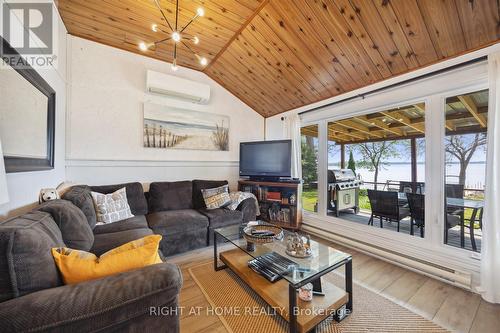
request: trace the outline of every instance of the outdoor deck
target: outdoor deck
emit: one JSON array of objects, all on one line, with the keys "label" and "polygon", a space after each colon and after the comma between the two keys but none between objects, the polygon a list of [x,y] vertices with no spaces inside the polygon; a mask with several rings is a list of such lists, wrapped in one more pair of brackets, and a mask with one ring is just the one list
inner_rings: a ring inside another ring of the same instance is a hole
[{"label": "outdoor deck", "polygon": [[[378,219],[375,219],[373,226],[368,226],[368,221],[370,217],[370,214],[365,212],[361,212],[357,214],[347,212],[341,212],[339,218],[347,220],[373,228],[380,228]],[[460,227],[457,226],[449,230],[448,245],[460,248]],[[400,233],[410,234],[410,218],[406,218],[400,221]],[[481,252],[481,245],[482,233],[480,229],[475,229],[475,238],[478,252]],[[384,229],[393,230],[391,231],[397,232],[397,222],[388,222],[384,221],[383,225]],[[465,230],[465,249],[472,251],[472,247],[467,227]],[[420,229],[415,227],[414,232],[414,237],[420,237]],[[330,217],[335,215],[333,213],[329,212]]]}]

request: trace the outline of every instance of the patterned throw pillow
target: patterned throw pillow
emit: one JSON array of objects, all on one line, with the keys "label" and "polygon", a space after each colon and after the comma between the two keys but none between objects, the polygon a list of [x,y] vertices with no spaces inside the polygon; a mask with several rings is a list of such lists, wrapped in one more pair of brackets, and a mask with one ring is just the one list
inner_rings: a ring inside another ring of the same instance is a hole
[{"label": "patterned throw pillow", "polygon": [[222,208],[227,206],[231,203],[231,199],[229,193],[228,185],[224,185],[216,188],[208,189],[203,189],[201,190],[204,200],[207,209],[211,209]]},{"label": "patterned throw pillow", "polygon": [[110,194],[104,194],[96,192],[91,192],[94,203],[96,210],[97,220],[98,224],[111,223],[119,221],[130,218],[134,216],[131,212],[131,210],[127,200],[126,192],[126,188],[124,187]]}]

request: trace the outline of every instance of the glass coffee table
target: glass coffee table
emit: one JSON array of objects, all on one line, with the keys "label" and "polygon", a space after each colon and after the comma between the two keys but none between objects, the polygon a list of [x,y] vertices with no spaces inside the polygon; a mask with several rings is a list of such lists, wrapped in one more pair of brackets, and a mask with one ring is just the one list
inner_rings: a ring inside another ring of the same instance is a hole
[{"label": "glass coffee table", "polygon": [[[289,323],[289,332],[305,332],[314,331],[319,323],[331,316],[338,322],[353,312],[352,275],[352,259],[351,255],[337,250],[323,243],[311,240],[312,256],[300,259],[286,254],[286,237],[294,233],[284,229],[284,238],[267,244],[254,244],[252,252],[252,246],[247,247],[247,242],[243,236],[243,226],[230,226],[214,230],[214,267],[216,271],[229,268],[257,293],[270,307],[284,310],[280,313]],[[272,283],[248,267],[248,261],[271,252],[275,252],[294,262],[297,266],[287,272],[283,272],[279,281]],[[345,265],[345,289],[341,289],[329,281],[321,280],[321,277]],[[297,289],[311,282],[318,291],[311,302],[307,302],[297,299]],[[218,242],[229,242],[237,248],[218,253]]]}]

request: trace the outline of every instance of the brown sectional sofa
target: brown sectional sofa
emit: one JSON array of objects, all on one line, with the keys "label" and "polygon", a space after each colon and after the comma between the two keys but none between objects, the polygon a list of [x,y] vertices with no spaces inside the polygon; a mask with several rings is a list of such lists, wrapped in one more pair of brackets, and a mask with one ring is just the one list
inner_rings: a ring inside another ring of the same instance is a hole
[{"label": "brown sectional sofa", "polygon": [[[150,307],[177,309],[179,292],[182,285],[182,276],[178,267],[167,262],[91,281],[70,285],[64,285],[51,255],[51,248],[63,246],[92,252],[98,255],[127,242],[155,233],[163,236],[159,249],[166,256],[209,245],[214,228],[234,224],[239,224],[255,219],[256,205],[252,198],[243,201],[235,212],[223,209],[207,210],[201,198],[201,189],[219,186],[228,182],[196,180],[186,182],[152,183],[150,192],[145,194],[140,183],[134,183],[100,186],[75,186],[63,196],[63,200],[48,201],[29,213],[0,223],[0,326],[2,332],[21,332],[25,331],[42,332],[179,332],[179,312],[172,311],[169,315],[150,315]],[[109,193],[126,186],[128,199],[134,218],[106,225],[96,225],[96,218],[90,191]]]}]

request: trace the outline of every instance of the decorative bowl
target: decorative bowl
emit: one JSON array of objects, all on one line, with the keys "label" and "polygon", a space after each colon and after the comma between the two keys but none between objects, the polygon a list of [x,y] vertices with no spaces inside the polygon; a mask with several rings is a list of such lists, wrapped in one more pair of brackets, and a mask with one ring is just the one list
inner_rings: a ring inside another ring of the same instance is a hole
[{"label": "decorative bowl", "polygon": [[[270,224],[260,224],[258,225],[248,226],[243,229],[243,233],[244,237],[247,241],[247,242],[259,244],[271,243],[275,240],[279,240],[284,237],[283,228]],[[256,235],[252,234],[252,231],[269,231],[273,235]]]}]

